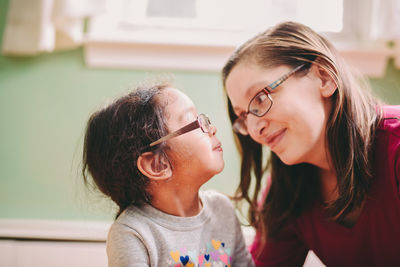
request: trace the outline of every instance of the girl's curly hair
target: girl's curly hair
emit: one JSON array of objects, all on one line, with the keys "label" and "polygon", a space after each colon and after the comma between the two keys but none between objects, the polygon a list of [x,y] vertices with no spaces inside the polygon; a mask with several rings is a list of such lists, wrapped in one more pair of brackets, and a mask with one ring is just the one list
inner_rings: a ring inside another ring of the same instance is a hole
[{"label": "girl's curly hair", "polygon": [[[151,86],[142,86],[131,92],[117,99],[109,105],[93,113],[87,123],[83,148],[82,176],[86,185],[92,184],[109,197],[118,205],[119,210],[116,216],[117,218],[128,205],[134,205],[138,206],[151,201],[151,196],[146,189],[150,180],[138,170],[136,162],[145,147],[153,141],[167,134],[168,130],[164,118],[164,105],[161,104],[159,95],[162,90],[171,86],[165,83]],[[161,144],[152,149],[154,153],[159,153],[165,158]]]}]

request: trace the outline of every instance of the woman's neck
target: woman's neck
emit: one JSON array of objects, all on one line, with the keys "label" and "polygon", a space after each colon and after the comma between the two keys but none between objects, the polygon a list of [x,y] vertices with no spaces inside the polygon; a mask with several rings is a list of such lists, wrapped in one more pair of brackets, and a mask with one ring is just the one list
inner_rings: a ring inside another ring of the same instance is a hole
[{"label": "woman's neck", "polygon": [[[321,195],[323,203],[331,203],[337,199],[338,199],[339,195],[337,177],[330,171],[324,170],[320,170],[321,184]],[[365,201],[358,207],[356,207],[351,211],[343,218],[341,220],[340,224],[346,227],[350,227],[354,226],[362,211]]]},{"label": "woman's neck", "polygon": [[152,197],[151,205],[159,210],[171,215],[183,217],[189,217],[197,215],[202,209],[202,204],[199,195],[199,188],[193,188],[193,186],[183,186],[185,185],[177,186],[171,186],[161,183],[153,186],[151,191]]},{"label": "woman's neck", "polygon": [[333,171],[325,169],[320,169],[319,174],[320,178],[321,190],[321,197],[323,202],[325,203],[329,203],[337,199],[339,195],[338,194],[338,187],[337,178]]}]

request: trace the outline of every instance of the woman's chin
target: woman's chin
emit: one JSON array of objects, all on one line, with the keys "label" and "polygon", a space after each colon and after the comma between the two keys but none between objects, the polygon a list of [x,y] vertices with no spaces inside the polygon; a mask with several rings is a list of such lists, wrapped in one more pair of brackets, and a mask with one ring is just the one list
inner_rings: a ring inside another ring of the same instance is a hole
[{"label": "woman's chin", "polygon": [[299,157],[294,157],[289,155],[281,154],[276,154],[282,162],[286,165],[295,165],[301,163],[298,158]]}]

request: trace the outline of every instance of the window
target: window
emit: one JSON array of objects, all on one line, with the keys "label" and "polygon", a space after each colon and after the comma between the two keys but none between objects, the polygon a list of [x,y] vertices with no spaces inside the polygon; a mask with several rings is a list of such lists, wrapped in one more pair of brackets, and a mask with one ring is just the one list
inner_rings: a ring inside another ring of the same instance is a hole
[{"label": "window", "polygon": [[352,45],[357,45],[359,53],[359,41],[366,36],[369,14],[373,0],[257,0],[247,1],[239,0],[109,0],[106,12],[90,20],[86,46],[86,58],[89,65],[94,66],[109,66],[145,68],[199,70],[219,71],[226,60],[236,47],[255,34],[281,21],[293,20],[306,24],[330,39],[342,49],[347,56],[352,49]]}]

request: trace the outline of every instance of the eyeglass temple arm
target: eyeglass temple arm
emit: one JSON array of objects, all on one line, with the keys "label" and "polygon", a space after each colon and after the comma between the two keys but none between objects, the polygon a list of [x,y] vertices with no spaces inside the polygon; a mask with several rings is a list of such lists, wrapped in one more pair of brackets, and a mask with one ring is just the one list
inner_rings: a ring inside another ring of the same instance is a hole
[{"label": "eyeglass temple arm", "polygon": [[198,120],[195,121],[185,126],[180,129],[165,136],[161,138],[156,141],[152,142],[149,146],[151,147],[161,143],[169,139],[183,134],[193,130],[200,127]]},{"label": "eyeglass temple arm", "polygon": [[286,74],[276,81],[270,84],[268,88],[272,90],[279,86],[281,84],[296,72],[304,66],[306,65],[304,64],[301,65],[295,68],[288,73]]}]

